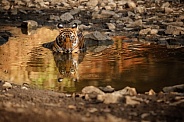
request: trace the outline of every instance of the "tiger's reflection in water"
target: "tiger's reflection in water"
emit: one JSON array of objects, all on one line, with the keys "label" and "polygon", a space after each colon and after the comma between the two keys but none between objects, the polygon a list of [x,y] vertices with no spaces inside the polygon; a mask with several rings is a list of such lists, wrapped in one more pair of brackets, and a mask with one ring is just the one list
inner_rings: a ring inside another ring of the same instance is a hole
[{"label": "tiger's reflection in water", "polygon": [[77,81],[79,81],[78,66],[82,61],[85,55],[85,53],[68,53],[64,54],[58,53],[53,53],[55,62],[59,72],[59,75],[58,82],[61,82],[65,80],[72,82]]}]

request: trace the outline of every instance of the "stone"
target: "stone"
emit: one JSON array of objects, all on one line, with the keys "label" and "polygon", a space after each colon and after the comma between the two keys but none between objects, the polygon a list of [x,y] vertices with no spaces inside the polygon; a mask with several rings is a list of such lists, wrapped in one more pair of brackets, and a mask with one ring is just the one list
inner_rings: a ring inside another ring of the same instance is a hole
[{"label": "stone", "polygon": [[170,3],[168,2],[166,2],[162,4],[161,8],[169,7],[170,5]]},{"label": "stone", "polygon": [[109,29],[109,30],[114,31],[116,28],[115,24],[111,23],[106,23]]},{"label": "stone", "polygon": [[150,115],[149,113],[143,113],[142,115],[141,113],[141,118],[144,119]]},{"label": "stone", "polygon": [[106,104],[114,103],[118,103],[122,101],[123,101],[123,99],[124,97],[120,94],[106,93],[104,96],[104,101],[102,101]]},{"label": "stone", "polygon": [[68,105],[68,108],[71,109],[76,109],[76,106],[74,105]]},{"label": "stone", "polygon": [[83,88],[82,91],[83,94],[87,94],[94,93],[94,92],[101,95],[104,95],[105,93],[96,87],[92,86],[87,86]]},{"label": "stone", "polygon": [[0,45],[1,45],[7,42],[7,40],[1,36],[0,37]]},{"label": "stone", "polygon": [[138,98],[134,96],[133,97],[129,96],[125,96],[125,103],[128,105],[136,105],[140,104],[140,101],[144,101],[140,98]]},{"label": "stone", "polygon": [[129,0],[127,3],[128,7],[131,8],[135,8],[136,6],[135,2]]},{"label": "stone", "polygon": [[143,29],[139,31],[139,35],[145,35],[149,33],[150,33],[151,29],[152,28],[146,28],[148,29]]},{"label": "stone", "polygon": [[50,15],[49,19],[51,20],[58,21],[60,20],[60,17],[55,15]]},{"label": "stone", "polygon": [[8,82],[5,82],[2,87],[4,88],[2,89],[11,89],[12,88],[12,84]]},{"label": "stone", "polygon": [[83,24],[81,24],[80,26],[79,24],[79,29],[82,30],[90,29],[91,28],[90,24],[89,26],[87,26]]},{"label": "stone", "polygon": [[82,10],[78,8],[70,10],[70,14],[73,15],[79,14],[78,13]]},{"label": "stone", "polygon": [[168,86],[170,87],[164,87],[163,90],[165,93],[176,92],[180,93],[184,93],[184,84],[180,84],[182,85]]},{"label": "stone", "polygon": [[150,89],[149,92],[145,92],[146,95],[155,95],[156,94],[153,89]]},{"label": "stone", "polygon": [[105,18],[109,18],[115,16],[120,16],[118,15],[113,11],[107,10],[103,10],[101,11],[93,12],[92,15],[93,20],[94,19],[98,18],[96,19]]},{"label": "stone", "polygon": [[103,87],[99,87],[99,89],[106,93],[112,93],[114,91],[114,87],[113,89],[112,87],[108,85],[109,86]]},{"label": "stone", "polygon": [[103,41],[107,40],[111,40],[111,38],[109,36],[102,33],[98,31],[96,31],[85,35],[84,38],[89,39]]},{"label": "stone", "polygon": [[65,13],[60,16],[60,18],[62,22],[67,21],[69,22],[70,21],[73,19],[74,19],[74,18],[71,13],[67,12]]},{"label": "stone", "polygon": [[133,22],[128,23],[130,24],[126,24],[126,27],[129,28],[142,26],[142,20],[140,19]]},{"label": "stone", "polygon": [[173,12],[173,9],[168,7],[165,7],[164,9],[165,13],[169,13]]},{"label": "stone", "polygon": [[98,3],[98,0],[90,0],[86,3],[87,7],[92,8],[96,7]]},{"label": "stone", "polygon": [[22,28],[27,28],[28,30],[31,29],[36,29],[38,27],[38,23],[36,21],[32,20],[25,20],[27,21],[23,21],[21,25]]},{"label": "stone", "polygon": [[158,33],[158,29],[151,29],[150,34],[152,35],[156,35]]},{"label": "stone", "polygon": [[125,87],[124,89],[117,91],[113,92],[112,94],[126,95],[137,95],[136,89],[135,88],[127,87],[129,86]]},{"label": "stone", "polygon": [[183,31],[184,33],[184,28],[176,26],[168,25],[165,31],[165,34],[180,35]]},{"label": "stone", "polygon": [[98,109],[96,108],[88,108],[88,112],[93,113],[98,111]]}]

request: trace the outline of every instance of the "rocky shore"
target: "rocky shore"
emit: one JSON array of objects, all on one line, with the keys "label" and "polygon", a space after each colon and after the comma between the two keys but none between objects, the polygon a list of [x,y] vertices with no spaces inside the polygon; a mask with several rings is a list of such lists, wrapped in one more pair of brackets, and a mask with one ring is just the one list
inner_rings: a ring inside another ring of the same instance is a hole
[{"label": "rocky shore", "polygon": [[139,41],[145,43],[154,43],[158,44],[165,45],[169,48],[179,48],[183,47],[184,23],[184,9],[183,11],[184,6],[183,1],[171,0],[157,0],[153,1],[147,0],[140,0],[136,1],[130,0],[77,0],[75,1],[67,0],[10,0],[2,0],[0,3],[0,12],[1,16],[0,19],[1,25],[11,25],[15,26],[20,25],[22,21],[29,20],[33,20],[38,22],[39,26],[44,26],[48,25],[54,27],[58,22],[67,23],[77,23],[81,26],[79,28],[87,35],[91,32],[97,31],[98,32],[102,32],[106,35],[110,36],[119,35],[125,35],[128,37],[135,38]]}]

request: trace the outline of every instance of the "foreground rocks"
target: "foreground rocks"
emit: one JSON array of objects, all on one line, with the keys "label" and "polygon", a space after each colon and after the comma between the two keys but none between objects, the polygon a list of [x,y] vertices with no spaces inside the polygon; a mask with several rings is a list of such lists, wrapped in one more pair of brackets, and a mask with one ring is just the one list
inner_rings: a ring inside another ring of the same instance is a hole
[{"label": "foreground rocks", "polygon": [[[0,81],[0,115],[1,113],[0,121],[7,121],[11,122],[16,121],[62,121],[67,121],[65,122],[74,121],[84,121],[103,122],[107,121],[111,122],[146,121],[184,121],[183,115],[184,105],[184,101],[183,92],[173,92],[165,93],[161,92],[152,94],[153,90],[149,90],[150,95],[137,93],[135,88],[127,87],[119,91],[115,91],[111,86],[100,88],[107,92],[102,92],[99,88],[92,86],[88,86],[82,89],[82,93],[76,93],[70,94],[62,93],[58,93],[51,91],[40,90],[31,88],[26,84],[19,86],[6,82]],[[173,86],[174,89],[179,86]],[[172,88],[171,86],[168,88]]]}]

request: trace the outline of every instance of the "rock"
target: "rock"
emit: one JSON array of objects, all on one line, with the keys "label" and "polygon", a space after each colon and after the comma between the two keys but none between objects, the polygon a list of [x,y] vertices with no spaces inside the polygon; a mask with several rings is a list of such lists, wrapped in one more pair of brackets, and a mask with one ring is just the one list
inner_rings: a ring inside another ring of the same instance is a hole
[{"label": "rock", "polygon": [[11,9],[11,15],[17,15],[18,14],[18,10],[16,9]]},{"label": "rock", "polygon": [[112,23],[106,23],[108,27],[111,31],[114,31],[116,28],[116,26]]},{"label": "rock", "polygon": [[156,94],[153,89],[150,89],[149,92],[145,92],[145,94],[150,95],[155,95]]},{"label": "rock", "polygon": [[139,13],[141,14],[145,12],[145,7],[143,6],[139,6],[135,8],[134,11],[134,12]]},{"label": "rock", "polygon": [[103,10],[100,12],[101,11],[95,12],[92,13],[92,18],[94,19],[107,18],[114,16],[119,16],[113,11],[107,10]]},{"label": "rock", "polygon": [[67,12],[65,13],[60,16],[60,18],[62,22],[67,21],[69,22],[70,21],[73,19],[74,19],[74,18],[71,13]]},{"label": "rock", "polygon": [[7,82],[5,82],[2,87],[4,88],[2,89],[11,89],[12,87],[11,83]]},{"label": "rock", "polygon": [[99,89],[106,93],[112,93],[114,91],[114,87],[113,89],[112,87],[108,85],[109,86],[103,87],[99,87]]},{"label": "rock", "polygon": [[7,42],[7,40],[1,36],[0,37],[0,45],[1,45]]},{"label": "rock", "polygon": [[135,88],[127,87],[129,86],[125,87],[124,89],[117,91],[113,92],[112,94],[126,95],[137,95],[136,89]]},{"label": "rock", "polygon": [[127,106],[128,105],[135,105],[140,104],[140,101],[144,101],[140,98],[138,98],[134,96],[133,97],[129,96],[125,96]]},{"label": "rock", "polygon": [[126,24],[126,27],[129,28],[142,26],[142,20],[140,19],[133,22],[128,23],[130,24]]},{"label": "rock", "polygon": [[121,94],[118,94],[108,93],[104,95],[104,102],[105,104],[116,103],[122,102],[124,98]]},{"label": "rock", "polygon": [[162,4],[161,8],[169,7],[170,5],[170,3],[168,2],[166,2]]},{"label": "rock", "polygon": [[49,19],[51,20],[58,21],[60,20],[60,17],[55,15],[50,15]]},{"label": "rock", "polygon": [[76,106],[74,105],[68,105],[68,108],[71,109],[76,109]]},{"label": "rock", "polygon": [[70,10],[70,14],[73,15],[79,14],[78,13],[82,10],[78,8]]},{"label": "rock", "polygon": [[136,6],[135,2],[129,0],[127,3],[128,7],[131,8],[135,8]]},{"label": "rock", "polygon": [[25,28],[29,30],[32,29],[36,29],[38,27],[38,23],[36,21],[32,20],[25,20],[27,21],[23,21],[21,25],[22,28]]},{"label": "rock", "polygon": [[88,108],[88,112],[93,113],[98,111],[98,109],[96,108]]},{"label": "rock", "polygon": [[89,39],[98,40],[101,41],[110,40],[112,39],[108,36],[98,31],[96,31],[91,33],[90,33],[84,36],[84,38]]},{"label": "rock", "polygon": [[89,0],[86,5],[87,5],[87,7],[91,8],[95,8],[97,6],[98,2],[98,0]]},{"label": "rock", "polygon": [[180,84],[182,85],[168,86],[170,87],[164,87],[163,90],[165,93],[176,92],[180,93],[184,93],[184,84]]},{"label": "rock", "polygon": [[142,115],[141,113],[141,118],[144,119],[150,115],[149,113],[143,113]]},{"label": "rock", "polygon": [[90,24],[89,26],[87,26],[83,24],[81,24],[80,26],[79,24],[79,29],[82,30],[90,29],[91,28]]},{"label": "rock", "polygon": [[173,12],[173,9],[168,7],[165,7],[164,9],[165,13],[169,13]]},{"label": "rock", "polygon": [[156,29],[151,29],[150,34],[152,35],[156,35],[158,32],[158,30]]},{"label": "rock", "polygon": [[96,87],[92,86],[87,86],[82,89],[82,93],[85,94],[96,93],[102,95],[106,94],[105,93]]},{"label": "rock", "polygon": [[150,33],[151,29],[152,28],[146,28],[148,29],[143,29],[139,31],[139,35],[145,35],[149,33]]},{"label": "rock", "polygon": [[168,25],[165,31],[165,35],[166,34],[179,35],[184,32],[184,28],[176,26]]}]

